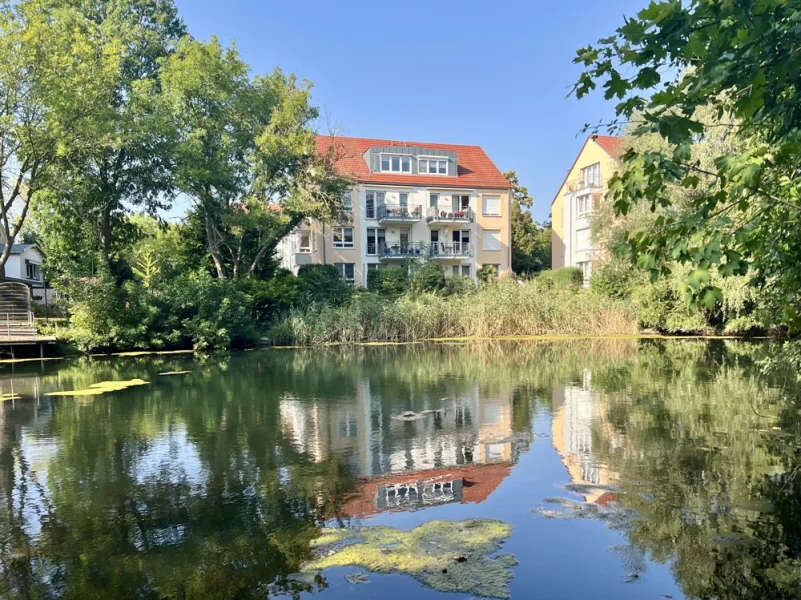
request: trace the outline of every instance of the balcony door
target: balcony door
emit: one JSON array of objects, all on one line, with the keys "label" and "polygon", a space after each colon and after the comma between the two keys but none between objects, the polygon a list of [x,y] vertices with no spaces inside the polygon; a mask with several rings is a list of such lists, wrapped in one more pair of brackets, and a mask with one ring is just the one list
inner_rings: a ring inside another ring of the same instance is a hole
[{"label": "balcony door", "polygon": [[400,245],[402,253],[407,253],[409,248],[410,240],[410,229],[401,229],[399,235]]},{"label": "balcony door", "polygon": [[469,207],[469,195],[452,195],[452,210],[454,213],[459,212],[465,210]]},{"label": "balcony door", "polygon": [[430,232],[430,247],[432,255],[440,255],[440,248],[439,230],[432,229]]},{"label": "balcony door", "polygon": [[470,241],[470,230],[456,230],[452,232],[453,248],[453,254],[463,254],[468,250]]}]

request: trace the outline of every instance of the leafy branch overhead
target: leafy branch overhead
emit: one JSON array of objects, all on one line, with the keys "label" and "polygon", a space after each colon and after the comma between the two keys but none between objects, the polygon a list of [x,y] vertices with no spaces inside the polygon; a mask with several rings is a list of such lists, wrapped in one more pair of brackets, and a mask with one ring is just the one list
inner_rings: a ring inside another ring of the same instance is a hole
[{"label": "leafy branch overhead", "polygon": [[[578,51],[574,61],[585,68],[572,91],[579,99],[600,86],[606,98],[616,100],[616,118],[609,125],[613,131],[625,131],[632,139],[657,134],[666,142],[663,147],[645,151],[632,146],[623,157],[624,169],[609,182],[609,195],[618,214],[625,215],[638,203],[665,210],[649,229],[630,231],[623,242],[635,263],[656,278],[669,270],[669,263],[675,261],[693,266],[685,285],[690,299],[710,306],[720,301],[720,290],[710,284],[710,270],[717,269],[725,278],[753,272],[753,282],[772,297],[784,323],[790,326],[801,325],[799,290],[801,286],[801,179],[797,158],[801,149],[801,100],[797,93],[797,74],[801,69],[797,30],[801,14],[799,4],[780,0],[745,0],[734,2],[655,0],[610,36]],[[736,137],[739,147],[705,165],[693,147],[712,136],[725,141]],[[687,189],[692,200],[679,208],[671,200],[675,188]]]}]

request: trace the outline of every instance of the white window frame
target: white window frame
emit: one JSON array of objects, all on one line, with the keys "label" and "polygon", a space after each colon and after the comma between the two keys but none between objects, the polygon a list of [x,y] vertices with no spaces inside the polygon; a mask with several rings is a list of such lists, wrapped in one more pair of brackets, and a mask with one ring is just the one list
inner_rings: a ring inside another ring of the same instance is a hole
[{"label": "white window frame", "polygon": [[[343,226],[333,227],[332,236],[333,248],[354,248],[354,227]],[[345,231],[350,229],[350,242],[346,241]],[[337,241],[336,236],[338,231],[340,235],[340,241]]]},{"label": "white window frame", "polygon": [[[500,217],[502,213],[501,197],[497,195],[482,195],[482,215],[489,217]],[[497,200],[497,212],[489,212],[489,208],[487,204],[487,200]]]},{"label": "white window frame", "polygon": [[[312,253],[312,235],[311,231],[301,231],[298,235],[298,253]],[[303,241],[304,236],[308,238],[308,245],[304,246]]]},{"label": "white window frame", "polygon": [[592,273],[592,261],[581,261],[576,263],[576,267],[581,270],[583,277],[583,281],[585,285],[589,283]]},{"label": "white window frame", "polygon": [[342,200],[342,206],[345,211],[353,211],[353,197],[351,191],[347,191],[343,193]]},{"label": "white window frame", "polygon": [[[379,237],[378,232],[383,230],[384,234],[383,237],[385,244],[386,242],[386,228],[380,227],[370,227],[366,228],[365,245],[366,256],[379,256]],[[375,249],[374,247],[375,252],[371,253],[370,251],[369,235],[372,230],[375,241],[374,243]]]},{"label": "white window frame", "polygon": [[[418,156],[418,174],[423,175],[448,176],[449,167],[448,165],[449,161],[448,157],[436,156]],[[436,161],[436,172],[433,173],[429,172],[430,164],[432,161]],[[426,170],[424,173],[421,168],[422,163],[426,163]],[[444,173],[442,170],[444,167]]]},{"label": "white window frame", "polygon": [[429,207],[433,207],[435,208],[439,206],[440,193],[433,192],[429,194]]},{"label": "white window frame", "polygon": [[[409,174],[412,174],[412,156],[408,155],[385,153],[380,154],[380,171],[385,172]],[[393,161],[396,157],[398,160],[398,168],[394,169]],[[384,157],[388,157],[387,169],[384,168]],[[408,168],[404,170],[404,164],[408,166]]]},{"label": "white window frame", "polygon": [[577,208],[576,210],[577,218],[583,218],[592,214],[593,210],[593,199],[592,194],[588,193],[577,197],[576,201],[577,203]]},{"label": "white window frame", "polygon": [[[386,190],[367,190],[365,194],[365,218],[370,219],[375,219],[376,215],[377,207],[386,204]],[[369,215],[367,200],[369,195],[373,195],[373,205],[372,216]]]},{"label": "white window frame", "polygon": [[471,271],[471,265],[462,265],[461,268],[461,276],[464,277],[470,277],[472,276]]},{"label": "white window frame", "polygon": [[[351,284],[355,284],[355,263],[335,263],[335,265],[345,280]],[[353,277],[348,277],[346,271],[348,266],[352,267],[353,273]]]},{"label": "white window frame", "polygon": [[28,262],[25,266],[26,266],[26,278],[30,280],[37,281],[41,280],[41,272],[39,264],[35,263]]},{"label": "white window frame", "polygon": [[600,187],[601,176],[600,175],[600,162],[581,169],[581,180],[585,187]]},{"label": "white window frame", "polygon": [[[491,230],[485,229],[482,236],[482,251],[500,251],[502,247],[501,230]],[[494,243],[492,247],[488,247],[488,242],[492,240],[493,242],[497,240],[497,248]]]}]

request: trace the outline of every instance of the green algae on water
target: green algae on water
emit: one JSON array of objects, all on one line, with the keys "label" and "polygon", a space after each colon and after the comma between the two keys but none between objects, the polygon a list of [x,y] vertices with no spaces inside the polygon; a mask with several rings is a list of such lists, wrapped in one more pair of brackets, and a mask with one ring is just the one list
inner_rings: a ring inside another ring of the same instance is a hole
[{"label": "green algae on water", "polygon": [[59,391],[46,394],[48,396],[91,396],[103,394],[108,392],[119,391],[135,386],[146,385],[150,383],[141,379],[131,379],[133,380],[109,381],[92,384],[88,388],[80,390]]},{"label": "green algae on water", "polygon": [[172,371],[162,372],[158,374],[161,376],[172,376],[179,375],[190,374],[193,372],[189,370],[184,370],[186,371]]},{"label": "green algae on water", "polygon": [[340,566],[355,566],[379,573],[405,573],[436,590],[444,592],[464,593],[493,598],[510,598],[508,584],[513,576],[511,568],[519,563],[511,553],[493,557],[486,556],[498,551],[511,532],[511,526],[501,521],[490,519],[471,519],[457,522],[432,521],[409,531],[400,530],[385,526],[366,527],[355,530],[326,528],[312,544],[321,553],[319,558],[304,565],[302,571],[307,572]]}]

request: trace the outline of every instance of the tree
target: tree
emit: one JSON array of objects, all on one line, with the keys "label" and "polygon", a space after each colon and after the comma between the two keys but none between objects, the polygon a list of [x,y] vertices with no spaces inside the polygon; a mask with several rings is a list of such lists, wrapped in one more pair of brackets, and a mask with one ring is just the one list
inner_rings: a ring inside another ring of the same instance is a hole
[{"label": "tree", "polygon": [[[798,4],[781,0],[746,0],[735,2],[663,0],[654,2],[627,21],[614,34],[578,51],[575,61],[586,68],[572,90],[579,99],[602,83],[606,99],[617,99],[612,129],[616,131],[630,122],[634,125],[630,133],[634,138],[656,133],[664,139],[667,147],[646,152],[630,149],[624,156],[625,171],[610,180],[609,193],[617,213],[625,215],[640,201],[654,208],[672,206],[668,186],[679,185],[695,193],[686,211],[659,216],[652,231],[631,233],[624,239],[633,260],[655,278],[669,270],[669,260],[692,265],[686,284],[694,300],[710,306],[721,300],[721,290],[710,284],[710,270],[716,268],[725,278],[754,271],[754,283],[772,294],[782,311],[781,321],[792,327],[801,326],[801,235],[801,179],[797,158],[801,145],[801,99],[796,92],[801,60],[798,50],[796,24],[801,14]],[[693,156],[693,146],[711,134],[699,117],[701,108],[713,111],[722,130],[743,140],[743,147],[733,154],[717,158],[711,167],[702,166]]]},{"label": "tree", "polygon": [[[334,174],[334,150],[318,154],[316,137],[310,126],[319,113],[309,103],[310,85],[277,69],[270,75],[253,77],[234,47],[225,50],[215,37],[208,44],[187,38],[180,42],[176,52],[162,61],[161,81],[167,105],[177,128],[175,177],[177,187],[195,202],[203,217],[207,249],[219,278],[253,274],[265,258],[270,258],[279,241],[305,218],[310,217],[324,221],[342,216],[342,199],[347,183]],[[248,244],[252,251],[247,257]]]},{"label": "tree", "polygon": [[96,27],[101,37],[95,50],[104,52],[111,46],[119,49],[120,61],[111,83],[111,91],[105,104],[99,106],[92,121],[93,143],[64,157],[59,163],[58,185],[42,204],[41,226],[45,229],[48,244],[58,257],[77,250],[76,262],[80,264],[99,251],[101,261],[109,264],[113,253],[128,242],[135,231],[127,227],[126,217],[134,206],[152,214],[169,204],[171,190],[170,125],[160,110],[158,80],[159,59],[173,51],[175,44],[187,32],[171,0],[45,0],[50,7],[71,7]]},{"label": "tree", "polygon": [[524,208],[530,209],[533,203],[533,199],[529,194],[527,189],[520,184],[515,171],[511,170],[504,174],[512,187],[511,219],[512,235],[512,270],[518,274],[531,274],[551,267],[551,226],[549,221],[542,224],[534,222],[530,212]]},{"label": "tree", "polygon": [[55,186],[57,163],[65,157],[86,151],[95,144],[93,122],[112,99],[112,79],[120,66],[122,58],[120,47],[114,42],[102,43],[103,33],[96,24],[84,18],[78,11],[66,6],[47,7],[41,2],[22,1],[0,5],[0,147],[0,235],[4,244],[0,259],[0,279],[5,278],[5,267],[12,245],[23,227],[34,199],[45,194]]}]

